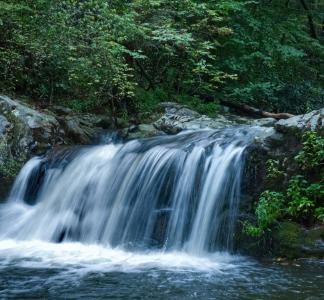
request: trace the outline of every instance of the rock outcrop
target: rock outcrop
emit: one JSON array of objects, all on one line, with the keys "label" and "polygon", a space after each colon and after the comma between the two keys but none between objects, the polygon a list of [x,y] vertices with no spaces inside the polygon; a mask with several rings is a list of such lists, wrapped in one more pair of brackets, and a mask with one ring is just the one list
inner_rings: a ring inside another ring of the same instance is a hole
[{"label": "rock outcrop", "polygon": [[315,130],[324,133],[324,108],[321,108],[323,109],[313,111],[309,113],[302,115],[298,115],[288,119],[278,121],[275,125],[275,127],[279,132],[288,133],[295,133],[302,132],[308,130]]},{"label": "rock outcrop", "polygon": [[53,115],[33,109],[17,101],[5,96],[0,96],[0,114],[2,118],[6,118],[9,124],[6,125],[9,130],[7,130],[6,141],[1,141],[9,145],[12,156],[22,158],[29,155],[31,152],[36,151],[41,148],[56,144],[63,141],[63,133],[60,129],[60,124]]},{"label": "rock outcrop", "polygon": [[86,114],[74,114],[70,109],[56,106],[49,110],[36,109],[18,100],[14,100],[6,96],[0,96],[0,175],[7,177],[14,176],[19,169],[21,164],[25,162],[31,155],[44,153],[49,149],[57,145],[82,144],[87,144],[91,143],[94,137],[104,129],[111,128],[113,123],[109,117]]},{"label": "rock outcrop", "polygon": [[260,136],[261,139],[268,137],[274,133],[273,127],[276,121],[274,118],[263,118],[257,119],[241,116],[227,112],[212,118],[205,115],[202,115],[195,111],[184,105],[172,102],[163,102],[159,105],[162,112],[153,114],[156,116],[155,120],[150,124],[133,125],[123,129],[122,133],[124,137],[129,139],[150,137],[152,136],[164,134],[176,134],[184,130],[216,129],[242,125],[247,125],[267,127],[272,128],[264,131],[263,137]]},{"label": "rock outcrop", "polygon": [[228,127],[239,124],[247,124],[250,120],[245,118],[241,118],[237,116],[230,115],[226,116],[221,115],[214,118],[211,118],[205,115],[202,115],[188,108],[187,106],[171,102],[165,102],[160,104],[160,105],[165,111],[163,115],[155,122],[153,124],[155,128],[168,134],[174,134],[178,133],[183,130],[195,130],[209,128],[215,129],[216,128],[221,128]]}]

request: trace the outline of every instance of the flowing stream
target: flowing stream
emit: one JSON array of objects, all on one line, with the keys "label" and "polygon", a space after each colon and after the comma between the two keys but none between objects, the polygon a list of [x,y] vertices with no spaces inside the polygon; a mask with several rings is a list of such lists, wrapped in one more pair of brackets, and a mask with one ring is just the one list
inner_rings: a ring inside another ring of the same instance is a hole
[{"label": "flowing stream", "polygon": [[265,266],[250,259],[233,253],[233,240],[240,199],[241,183],[247,149],[254,139],[259,129],[255,127],[242,127],[217,130],[207,130],[181,133],[175,136],[163,136],[123,143],[118,142],[63,151],[48,157],[35,157],[28,162],[19,174],[8,198],[0,207],[0,297],[40,299],[48,298],[59,299],[106,299],[110,298],[121,299],[190,299],[289,299],[294,296],[320,298],[321,289],[316,285],[324,278],[318,271],[323,265],[309,263],[294,267]]}]

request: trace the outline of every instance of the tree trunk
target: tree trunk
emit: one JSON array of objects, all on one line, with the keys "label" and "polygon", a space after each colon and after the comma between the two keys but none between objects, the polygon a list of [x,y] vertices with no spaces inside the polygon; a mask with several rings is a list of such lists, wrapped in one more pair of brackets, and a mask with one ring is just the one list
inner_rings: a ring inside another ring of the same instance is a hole
[{"label": "tree trunk", "polygon": [[[269,117],[277,119],[287,119],[294,116],[293,114],[287,113],[273,113],[261,110],[251,106],[245,104],[241,104],[227,100],[226,100],[222,99],[224,100],[219,100],[219,103],[225,106],[227,106],[234,109],[240,113],[244,113],[248,115],[250,115],[262,117]],[[207,101],[208,102],[213,102],[217,100],[212,96],[207,94],[200,94],[193,93],[190,95],[195,95]]]},{"label": "tree trunk", "polygon": [[294,116],[293,114],[287,113],[273,113],[261,110],[251,106],[244,104],[240,104],[226,100],[220,100],[220,103],[225,106],[227,106],[236,110],[240,112],[243,112],[247,114],[252,115],[263,117],[269,117],[277,119],[287,119]]},{"label": "tree trunk", "polygon": [[309,25],[310,34],[312,38],[318,39],[316,28],[314,22],[309,8],[305,0],[300,0],[300,2],[305,11],[306,11]]}]

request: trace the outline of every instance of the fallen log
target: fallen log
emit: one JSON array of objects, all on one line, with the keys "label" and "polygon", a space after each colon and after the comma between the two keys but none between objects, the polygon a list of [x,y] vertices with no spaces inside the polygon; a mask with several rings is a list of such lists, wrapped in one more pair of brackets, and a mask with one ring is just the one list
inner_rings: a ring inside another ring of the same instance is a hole
[{"label": "fallen log", "polygon": [[231,108],[233,108],[239,112],[243,112],[247,114],[252,115],[263,117],[269,117],[277,119],[287,119],[292,117],[295,115],[288,113],[274,113],[261,110],[251,106],[245,104],[241,104],[233,102],[226,100],[220,100],[220,103],[225,106],[227,106]]},{"label": "fallen log", "polygon": [[[278,120],[283,119],[287,119],[292,117],[295,115],[288,113],[275,113],[269,112],[250,106],[246,104],[242,104],[228,100],[222,99],[218,102],[223,105],[234,109],[239,113],[246,113],[244,114],[268,118],[273,118]],[[195,95],[208,102],[212,102],[217,100],[213,96],[206,94],[198,93],[193,93],[190,95]]]}]

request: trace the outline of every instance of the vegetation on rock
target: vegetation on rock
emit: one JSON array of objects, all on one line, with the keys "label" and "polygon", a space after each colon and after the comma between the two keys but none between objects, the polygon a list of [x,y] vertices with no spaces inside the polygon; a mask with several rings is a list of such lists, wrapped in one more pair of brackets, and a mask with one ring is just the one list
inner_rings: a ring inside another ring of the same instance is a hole
[{"label": "vegetation on rock", "polygon": [[[324,137],[313,131],[308,131],[303,136],[302,148],[294,159],[297,164],[295,168],[291,168],[293,164],[286,157],[283,161],[273,160],[269,160],[267,164],[268,179],[274,182],[277,187],[277,191],[272,191],[268,190],[262,193],[255,209],[256,225],[246,221],[244,225],[244,230],[248,235],[256,237],[261,237],[276,227],[280,221],[289,220],[309,226],[324,221]],[[279,179],[283,184],[277,184]]]}]

